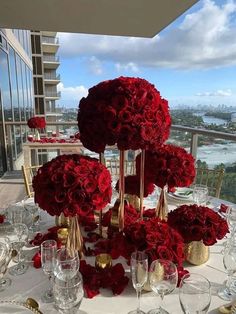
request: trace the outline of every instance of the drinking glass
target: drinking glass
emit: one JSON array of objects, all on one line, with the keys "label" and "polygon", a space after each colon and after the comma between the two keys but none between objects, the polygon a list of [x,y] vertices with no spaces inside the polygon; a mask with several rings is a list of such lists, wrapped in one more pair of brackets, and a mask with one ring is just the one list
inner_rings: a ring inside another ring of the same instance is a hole
[{"label": "drinking glass", "polygon": [[203,314],[207,313],[210,305],[211,299],[211,287],[210,283],[207,278],[206,278],[201,275],[193,273],[183,275],[180,285],[179,292],[179,297],[180,303],[183,313],[188,314],[199,314],[199,313]]},{"label": "drinking glass", "polygon": [[206,205],[206,204],[208,200],[208,187],[206,185],[196,184],[193,189],[193,197],[194,203],[195,201],[197,205]]},{"label": "drinking glass", "polygon": [[34,232],[39,230],[39,219],[40,217],[39,212],[39,208],[38,204],[35,203],[33,198],[31,197],[26,196],[23,201],[23,205],[26,210],[30,213],[31,217],[31,225],[29,228],[30,231]]},{"label": "drinking glass", "polygon": [[76,252],[72,255],[70,255],[68,250],[66,248],[62,248],[57,251],[55,264],[54,273],[54,274],[58,279],[66,281],[73,278],[77,273],[79,269],[80,261],[78,253]]},{"label": "drinking glass", "polygon": [[10,203],[7,208],[6,210],[7,214],[7,217],[10,223],[14,224],[17,223],[24,223],[25,218],[25,214],[24,207],[20,204],[22,203]]},{"label": "drinking glass", "polygon": [[18,264],[10,268],[9,272],[10,274],[15,276],[24,274],[27,270],[29,266],[25,263],[23,254],[22,253],[22,249],[28,241],[28,228],[25,224],[21,223],[16,223],[12,225],[14,231],[15,237],[15,239],[13,234],[13,239],[9,239],[12,243],[12,248],[17,251],[18,260]]},{"label": "drinking glass", "polygon": [[57,247],[57,244],[55,240],[47,240],[41,243],[41,260],[42,268],[45,274],[48,276],[50,285],[49,289],[45,291],[42,297],[42,301],[45,303],[50,303],[54,301],[53,293],[52,291],[51,284],[51,280],[55,263]]},{"label": "drinking glass", "polygon": [[[5,278],[5,274],[7,270],[8,265],[11,259],[11,254],[12,250],[11,249],[11,245],[10,240],[6,237],[0,237],[0,252],[1,250],[0,257],[0,277],[1,275],[0,282],[0,291],[4,291],[7,287],[11,285],[11,279],[9,278]],[[5,255],[6,256],[2,255],[5,251]]]},{"label": "drinking glass", "polygon": [[148,257],[146,253],[139,251],[137,251],[131,254],[131,270],[132,280],[133,286],[136,291],[137,294],[138,306],[136,310],[129,312],[129,314],[145,314],[144,312],[140,310],[140,304],[141,292],[144,285],[147,281],[148,275]]},{"label": "drinking glass", "polygon": [[223,263],[225,268],[227,272],[227,279],[224,287],[219,290],[218,293],[219,297],[227,301],[231,301],[232,299],[235,295],[236,294],[232,293],[231,287],[232,281],[232,277],[236,270],[236,248],[234,247],[229,248],[231,249],[225,250],[225,251],[223,259]]},{"label": "drinking glass", "polygon": [[235,231],[236,223],[236,207],[230,206],[229,206],[227,210],[226,215],[227,221],[232,233]]},{"label": "drinking glass", "polygon": [[57,309],[63,313],[67,313],[70,314],[74,313],[78,313],[78,311],[84,295],[82,277],[81,275],[78,271],[75,277],[66,281],[58,279],[60,278],[54,277],[53,284],[53,292],[55,301],[55,305]]},{"label": "drinking glass", "polygon": [[[177,269],[174,263],[168,260],[164,260],[160,259],[152,262],[149,272],[149,277],[150,285],[151,289],[161,297],[161,301],[163,301],[165,295],[170,293],[176,288],[178,276]],[[159,308],[155,309],[149,311],[148,314],[168,314],[168,312],[161,307],[161,305],[160,304]]]}]

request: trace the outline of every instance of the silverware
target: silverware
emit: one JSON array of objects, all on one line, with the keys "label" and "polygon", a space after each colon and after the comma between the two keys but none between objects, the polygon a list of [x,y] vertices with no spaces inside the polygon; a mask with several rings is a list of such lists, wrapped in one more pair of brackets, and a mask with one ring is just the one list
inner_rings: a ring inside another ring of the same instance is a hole
[{"label": "silverware", "polygon": [[236,303],[231,304],[225,305],[224,305],[220,307],[218,308],[220,309],[218,309],[220,313],[225,314],[236,314]]}]

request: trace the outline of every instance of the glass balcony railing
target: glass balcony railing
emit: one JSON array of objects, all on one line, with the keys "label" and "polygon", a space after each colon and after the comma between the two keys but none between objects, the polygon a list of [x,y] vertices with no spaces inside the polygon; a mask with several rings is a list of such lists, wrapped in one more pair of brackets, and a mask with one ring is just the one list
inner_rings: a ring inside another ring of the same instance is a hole
[{"label": "glass balcony railing", "polygon": [[57,64],[60,60],[59,56],[51,55],[46,55],[44,56],[43,57],[43,61],[46,62],[57,62]]},{"label": "glass balcony railing", "polygon": [[59,43],[59,39],[56,37],[42,36],[42,43],[51,44],[53,44],[58,45]]},{"label": "glass balcony railing", "polygon": [[45,95],[46,97],[59,98],[61,97],[61,92],[59,91],[60,92],[56,91],[50,91],[46,90],[45,93]]},{"label": "glass balcony railing", "polygon": [[55,80],[60,81],[60,75],[58,74],[59,75],[56,74],[44,73],[44,79],[47,80]]}]

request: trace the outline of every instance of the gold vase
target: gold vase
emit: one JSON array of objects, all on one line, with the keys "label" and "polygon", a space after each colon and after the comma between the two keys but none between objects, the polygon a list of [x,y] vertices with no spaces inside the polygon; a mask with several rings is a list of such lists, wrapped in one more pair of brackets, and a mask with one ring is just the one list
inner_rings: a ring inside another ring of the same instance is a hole
[{"label": "gold vase", "polygon": [[165,186],[161,191],[157,205],[156,210],[156,217],[157,217],[163,220],[167,220],[168,212],[168,205],[166,195],[167,187]]},{"label": "gold vase", "polygon": [[201,241],[192,241],[192,242],[185,244],[184,250],[185,254],[185,260],[191,264],[196,265],[200,265],[208,261],[209,257],[209,246],[207,246]]},{"label": "gold vase", "polygon": [[40,134],[38,130],[36,128],[35,131],[35,138],[36,140],[40,140]]},{"label": "gold vase", "polygon": [[136,195],[129,194],[125,194],[125,201],[130,205],[132,205],[138,212],[140,209],[140,198]]},{"label": "gold vase", "polygon": [[70,220],[71,221],[67,239],[66,247],[70,255],[71,256],[75,256],[75,252],[78,252],[81,258],[82,256],[83,258],[83,239],[80,228],[77,216],[73,217],[71,217]]},{"label": "gold vase", "polygon": [[65,217],[63,213],[59,216],[56,216],[55,218],[55,222],[56,226],[61,227],[68,228],[70,225],[70,219],[69,217]]}]

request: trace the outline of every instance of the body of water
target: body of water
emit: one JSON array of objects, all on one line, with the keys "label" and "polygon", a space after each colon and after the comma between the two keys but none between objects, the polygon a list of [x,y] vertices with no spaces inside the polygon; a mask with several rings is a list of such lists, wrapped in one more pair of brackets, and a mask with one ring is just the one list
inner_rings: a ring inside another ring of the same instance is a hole
[{"label": "body of water", "polygon": [[197,112],[199,113],[194,113],[195,116],[199,116],[202,117],[203,120],[206,125],[214,124],[219,125],[224,125],[228,122],[226,120],[218,118],[216,118],[212,116],[205,116],[205,113],[207,112]]}]

